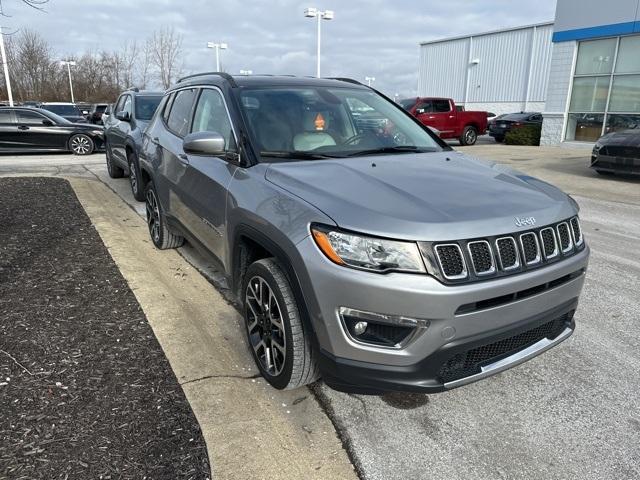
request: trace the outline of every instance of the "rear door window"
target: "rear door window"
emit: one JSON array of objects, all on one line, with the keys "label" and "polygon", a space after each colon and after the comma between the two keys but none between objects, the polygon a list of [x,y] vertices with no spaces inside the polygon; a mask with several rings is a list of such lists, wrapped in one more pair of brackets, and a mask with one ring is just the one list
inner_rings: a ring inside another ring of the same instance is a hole
[{"label": "rear door window", "polygon": [[449,101],[445,99],[441,99],[439,100],[433,100],[433,112],[438,113],[445,113],[450,111],[451,110]]},{"label": "rear door window", "polygon": [[179,91],[176,95],[167,121],[167,125],[170,130],[178,136],[183,137],[187,134],[190,122],[192,111],[192,109],[196,94],[196,89],[187,89]]},{"label": "rear door window", "polygon": [[11,124],[15,123],[15,121],[11,110],[0,110],[0,123],[3,124]]},{"label": "rear door window", "polygon": [[21,111],[17,111],[18,123],[24,125],[42,125],[46,117],[40,114],[35,112],[25,111]]}]

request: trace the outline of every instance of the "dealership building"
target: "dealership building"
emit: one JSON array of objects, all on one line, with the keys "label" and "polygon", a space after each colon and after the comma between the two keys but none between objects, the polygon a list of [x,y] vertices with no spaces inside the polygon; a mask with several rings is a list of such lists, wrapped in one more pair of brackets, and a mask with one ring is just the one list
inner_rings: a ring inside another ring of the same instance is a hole
[{"label": "dealership building", "polygon": [[555,21],[551,22],[421,43],[420,49],[418,95],[450,97],[467,109],[486,110],[497,114],[522,111],[536,111],[544,114],[541,144],[558,144],[564,142],[593,142],[607,132],[640,126],[640,0],[557,0]]}]

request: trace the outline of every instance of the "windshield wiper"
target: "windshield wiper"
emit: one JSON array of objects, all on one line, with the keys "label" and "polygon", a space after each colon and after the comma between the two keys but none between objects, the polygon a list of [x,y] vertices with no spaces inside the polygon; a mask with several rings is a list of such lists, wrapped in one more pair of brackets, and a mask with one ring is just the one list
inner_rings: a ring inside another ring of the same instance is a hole
[{"label": "windshield wiper", "polygon": [[353,157],[351,156],[360,156],[377,154],[394,153],[412,153],[432,152],[437,150],[426,148],[421,148],[416,146],[410,145],[406,145],[402,146],[382,147],[379,148],[363,150],[349,153],[345,156]]},{"label": "windshield wiper", "polygon": [[291,152],[283,151],[261,151],[260,155],[264,157],[283,158],[289,159],[308,160],[326,159],[333,158],[337,158],[337,157],[325,154],[308,152],[296,151]]}]

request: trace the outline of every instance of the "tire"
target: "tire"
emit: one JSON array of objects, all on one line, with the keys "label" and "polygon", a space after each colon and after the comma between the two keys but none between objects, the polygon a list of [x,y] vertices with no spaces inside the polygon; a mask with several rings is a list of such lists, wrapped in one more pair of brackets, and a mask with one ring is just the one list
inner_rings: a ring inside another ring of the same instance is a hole
[{"label": "tire", "polygon": [[463,131],[460,137],[459,141],[462,146],[467,146],[474,145],[477,140],[477,131],[475,127],[471,126],[466,126]]},{"label": "tire", "polygon": [[129,168],[129,180],[133,196],[137,201],[145,201],[146,197],[144,188],[142,184],[142,178],[140,174],[139,165],[137,157],[135,153],[129,152],[127,155],[128,164]]},{"label": "tire", "polygon": [[93,141],[89,136],[82,134],[75,134],[70,138],[69,143],[69,147],[72,152],[76,155],[88,155],[92,153],[95,149],[95,145]]},{"label": "tire", "polygon": [[183,237],[173,234],[168,228],[153,182],[149,180],[145,192],[146,214],[148,229],[153,243],[157,248],[161,250],[177,248],[183,245],[184,241]]},{"label": "tire", "polygon": [[[262,376],[276,389],[295,389],[311,383],[319,378],[319,370],[313,354],[310,336],[305,330],[292,289],[282,268],[274,258],[260,259],[250,265],[243,280],[243,307],[248,343],[255,362]],[[279,320],[279,325],[271,320],[276,316]],[[268,307],[263,298],[258,297],[267,297]],[[272,358],[270,367],[268,358]],[[269,290],[273,295],[268,295]]]},{"label": "tire", "polygon": [[108,173],[111,178],[122,178],[124,175],[124,169],[123,169],[115,164],[111,150],[110,146],[107,141],[105,147],[106,162]]}]

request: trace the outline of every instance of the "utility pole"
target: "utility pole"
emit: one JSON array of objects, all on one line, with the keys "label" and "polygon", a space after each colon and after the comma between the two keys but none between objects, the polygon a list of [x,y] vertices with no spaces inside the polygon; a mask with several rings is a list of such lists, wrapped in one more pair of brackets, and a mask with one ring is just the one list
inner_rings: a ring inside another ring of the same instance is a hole
[{"label": "utility pole", "polygon": [[7,60],[4,41],[4,35],[2,32],[2,28],[0,25],[0,51],[2,59],[5,81],[8,96],[9,104],[12,108],[14,105],[13,98],[10,80]]},{"label": "utility pole", "polygon": [[71,101],[73,103],[75,103],[72,83],[72,79],[70,67],[76,65],[76,61],[61,61],[60,64],[62,65],[66,65],[68,70],[69,86],[70,84]]}]

